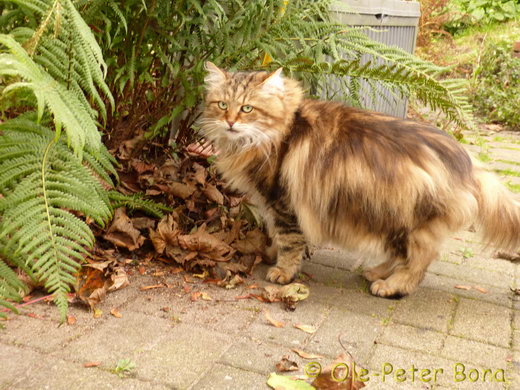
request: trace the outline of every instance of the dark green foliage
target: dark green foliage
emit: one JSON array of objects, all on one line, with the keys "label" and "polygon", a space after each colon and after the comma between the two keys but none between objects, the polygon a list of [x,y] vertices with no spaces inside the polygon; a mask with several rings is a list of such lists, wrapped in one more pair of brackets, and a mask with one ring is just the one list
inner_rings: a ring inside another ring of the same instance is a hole
[{"label": "dark green foliage", "polygon": [[[94,243],[94,237],[88,225],[76,213],[88,216],[102,226],[111,218],[112,214],[109,199],[99,180],[92,175],[92,171],[101,176],[107,176],[109,172],[102,168],[109,161],[105,151],[93,155],[88,149],[83,152],[90,157],[82,162],[61,139],[56,141],[55,134],[49,129],[27,119],[14,119],[0,125],[0,132],[4,132],[0,139],[0,193],[4,196],[0,197],[0,255],[5,256],[13,264],[30,270],[36,280],[43,282],[46,288],[54,294],[54,299],[64,319],[67,306],[67,293],[75,282],[73,274],[79,270],[80,264],[87,252],[85,248],[91,248]],[[8,280],[10,274],[1,269],[0,274]],[[88,160],[96,161],[96,165],[88,165]]]},{"label": "dark green foliage", "polygon": [[144,198],[144,195],[137,193],[130,195],[125,195],[120,193],[116,191],[112,191],[108,193],[113,208],[126,207],[131,210],[140,210],[153,217],[161,218],[164,216],[164,212],[170,212],[174,210],[162,204]]},{"label": "dark green foliage", "polygon": [[[360,105],[360,79],[368,79],[371,85],[382,83],[398,95],[403,94],[412,96],[443,111],[460,125],[468,125],[470,121],[461,83],[440,82],[438,75],[445,70],[401,50],[385,46],[371,40],[358,28],[351,28],[331,22],[329,14],[330,0],[290,0],[282,16],[283,0],[229,1],[204,0],[154,1],[129,0],[116,5],[108,0],[84,1],[83,14],[90,25],[98,26],[96,33],[109,67],[107,81],[115,95],[117,106],[115,113],[109,120],[109,127],[118,131],[147,128],[149,136],[164,135],[170,131],[176,135],[176,144],[183,145],[191,140],[193,135],[192,126],[196,119],[203,92],[204,62],[210,60],[222,67],[233,70],[271,70],[281,65],[294,77],[299,78],[318,95],[334,96],[341,92],[354,105]],[[363,54],[371,54],[379,64],[362,66],[357,62]],[[343,75],[339,91],[332,89],[329,80],[336,75]],[[263,58],[267,52],[274,60],[266,65]],[[345,66],[344,59],[355,62],[351,67]],[[324,64],[329,59],[334,66]],[[374,87],[369,93],[378,94]]]},{"label": "dark green foliage", "polygon": [[478,111],[490,121],[501,123],[515,129],[520,129],[520,59],[512,56],[511,42],[501,42],[499,43],[492,43],[488,45],[481,57],[481,61],[474,74],[473,91],[471,100]]},{"label": "dark green foliage", "polygon": [[451,16],[445,27],[451,34],[473,25],[483,25],[498,22],[502,22],[520,17],[520,3],[516,0],[456,0],[449,3],[449,13]]}]

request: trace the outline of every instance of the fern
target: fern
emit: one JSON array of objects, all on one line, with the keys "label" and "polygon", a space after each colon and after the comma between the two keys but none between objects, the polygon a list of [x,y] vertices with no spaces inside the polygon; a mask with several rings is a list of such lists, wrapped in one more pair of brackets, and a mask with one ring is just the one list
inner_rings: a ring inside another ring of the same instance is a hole
[{"label": "fern", "polygon": [[[0,125],[0,131],[5,132],[0,139],[0,186],[3,196],[0,200],[0,241],[4,241],[2,253],[10,253],[25,258],[24,265],[33,271],[36,279],[44,282],[46,288],[54,294],[56,303],[63,319],[67,308],[67,294],[75,281],[73,274],[78,271],[81,262],[87,253],[86,248],[91,248],[94,243],[94,237],[88,225],[76,215],[79,213],[89,217],[102,226],[112,217],[112,211],[107,193],[96,178],[92,176],[90,169],[106,177],[109,172],[103,170],[101,161],[86,149],[84,154],[90,157],[83,162],[69,149],[64,141],[57,139],[51,130],[26,119],[15,119]],[[98,165],[89,165],[88,160],[98,161]]]},{"label": "fern", "polygon": [[144,199],[142,194],[138,193],[130,195],[125,195],[120,193],[116,191],[112,191],[108,193],[113,208],[126,207],[132,210],[141,210],[146,213],[154,217],[161,218],[164,216],[164,212],[170,212],[173,210],[171,208],[159,203],[152,201],[148,199]]}]

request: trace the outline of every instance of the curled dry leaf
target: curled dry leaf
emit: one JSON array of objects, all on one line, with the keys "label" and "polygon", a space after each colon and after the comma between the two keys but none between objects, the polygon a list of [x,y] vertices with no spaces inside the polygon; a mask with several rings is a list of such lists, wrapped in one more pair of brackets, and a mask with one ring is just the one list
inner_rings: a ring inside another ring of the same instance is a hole
[{"label": "curled dry leaf", "polygon": [[303,331],[310,334],[314,334],[317,330],[316,328],[310,325],[300,324],[293,324],[294,327]]},{"label": "curled dry leaf", "polygon": [[86,368],[99,367],[97,366],[101,365],[101,362],[87,362],[86,364],[85,362],[83,366]]},{"label": "curled dry leaf", "polygon": [[259,228],[246,232],[244,239],[238,240],[233,243],[233,247],[239,251],[243,254],[255,254],[259,255],[263,254],[266,246],[267,238],[265,234]]},{"label": "curled dry leaf", "polygon": [[299,369],[298,364],[294,361],[290,360],[288,355],[284,355],[279,362],[275,366],[277,371],[280,372],[285,372],[296,371]]},{"label": "curled dry leaf", "polygon": [[178,242],[178,237],[180,233],[177,222],[173,214],[169,214],[161,219],[155,231],[151,229],[149,231],[149,235],[153,245],[157,253],[166,255],[173,258],[179,253]]},{"label": "curled dry leaf", "polygon": [[70,325],[74,325],[77,321],[76,317],[73,315],[69,315],[71,314],[67,315],[67,324]]},{"label": "curled dry leaf", "polygon": [[203,194],[210,200],[220,205],[224,204],[224,197],[222,193],[217,189],[217,187],[209,183],[208,182],[203,190]]},{"label": "curled dry leaf", "polygon": [[471,290],[472,288],[471,286],[463,285],[455,285],[454,288],[458,289],[467,290]]},{"label": "curled dry leaf", "polygon": [[115,308],[113,308],[112,310],[111,308],[110,314],[115,317],[118,318],[122,318],[122,314]]},{"label": "curled dry leaf", "polygon": [[192,195],[195,191],[196,189],[195,185],[191,184],[192,183],[188,184],[177,182],[173,182],[168,185],[168,192],[175,196],[180,198],[182,199],[186,199]]},{"label": "curled dry leaf", "polygon": [[328,367],[321,371],[311,384],[317,389],[330,390],[358,390],[365,387],[365,383],[359,380],[357,376],[362,368],[356,366],[356,364],[351,357],[343,353],[337,357],[335,361],[331,363]]},{"label": "curled dry leaf", "polygon": [[93,317],[96,319],[101,318],[103,314],[103,311],[101,309],[95,308],[93,312]]},{"label": "curled dry leaf", "polygon": [[281,322],[282,321],[277,321],[272,318],[270,312],[267,310],[264,311],[265,318],[268,322],[269,323],[275,327],[280,328],[285,327],[285,323]]},{"label": "curled dry leaf", "polygon": [[180,247],[186,250],[197,252],[199,256],[201,256],[214,261],[229,261],[235,252],[234,249],[223,241],[204,231],[201,227],[195,234],[179,235],[178,239]]},{"label": "curled dry leaf", "polygon": [[116,209],[112,223],[106,234],[103,237],[117,246],[124,247],[131,251],[132,251],[138,248],[144,243],[145,239],[141,234],[132,224],[132,220],[127,216],[124,208]]},{"label": "curled dry leaf", "polygon": [[125,287],[129,285],[128,275],[127,274],[123,267],[118,267],[112,272],[110,276],[111,284],[109,288],[108,287],[108,291],[114,291]]},{"label": "curled dry leaf", "polygon": [[301,357],[305,359],[320,359],[324,356],[317,354],[308,353],[304,351],[299,349],[293,348],[294,349],[290,349]]},{"label": "curled dry leaf", "polygon": [[195,162],[192,166],[194,173],[193,177],[198,184],[205,185],[207,173],[206,168]]}]

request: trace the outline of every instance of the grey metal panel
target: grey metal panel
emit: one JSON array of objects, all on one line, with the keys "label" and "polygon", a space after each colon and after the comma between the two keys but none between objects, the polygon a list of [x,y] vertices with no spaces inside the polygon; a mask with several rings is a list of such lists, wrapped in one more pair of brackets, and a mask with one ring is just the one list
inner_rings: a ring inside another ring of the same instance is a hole
[{"label": "grey metal panel", "polygon": [[[374,40],[390,46],[396,46],[410,53],[414,52],[420,13],[419,4],[415,2],[396,0],[370,0],[366,1],[352,0],[342,0],[334,3],[331,9],[331,14],[336,21],[349,26],[370,26],[365,32],[367,36]],[[374,103],[369,92],[371,87],[365,82],[361,82],[361,98],[366,108],[404,118],[406,115],[407,99],[397,98],[388,90],[380,85],[377,87],[379,92],[385,98],[378,98]],[[330,79],[329,86],[333,89],[341,84],[339,80]],[[361,61],[368,61],[370,56],[363,56]],[[381,64],[383,60],[377,59],[374,63]]]}]

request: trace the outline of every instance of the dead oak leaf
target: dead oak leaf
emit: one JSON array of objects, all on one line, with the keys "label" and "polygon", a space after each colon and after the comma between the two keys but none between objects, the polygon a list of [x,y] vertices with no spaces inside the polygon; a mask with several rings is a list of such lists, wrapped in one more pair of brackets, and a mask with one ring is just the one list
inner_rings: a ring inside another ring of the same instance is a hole
[{"label": "dead oak leaf", "polygon": [[233,247],[243,254],[263,254],[266,246],[267,238],[265,234],[259,229],[253,229],[255,230],[248,231],[243,239],[238,240],[233,243]]},{"label": "dead oak leaf", "polygon": [[145,239],[141,234],[132,224],[132,220],[127,216],[124,208],[119,208],[115,210],[114,218],[111,225],[107,232],[103,237],[117,246],[124,247],[131,251],[132,251],[138,248],[144,243]]},{"label": "dead oak leaf", "polygon": [[177,197],[178,197],[182,199],[186,199],[192,195],[195,191],[196,189],[195,185],[191,184],[192,183],[188,184],[177,182],[173,182],[169,184],[168,188],[168,192]]},{"label": "dead oak leaf", "polygon": [[165,254],[173,258],[177,255],[178,239],[180,232],[177,222],[172,214],[169,214],[161,219],[156,230],[150,229],[149,231],[149,235],[156,252],[160,254]]}]

